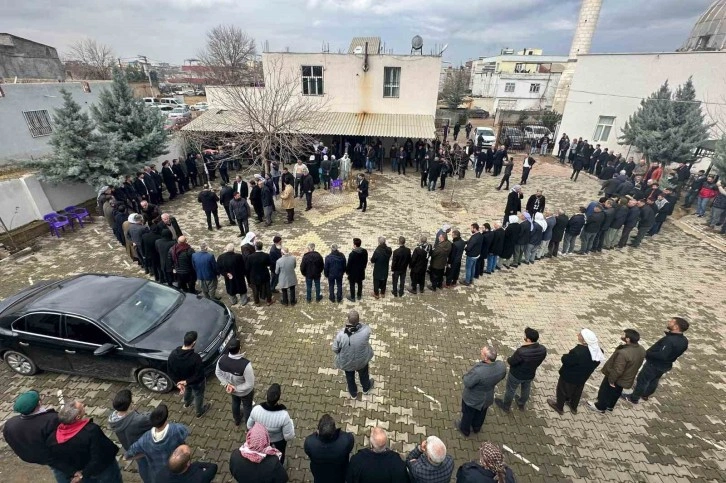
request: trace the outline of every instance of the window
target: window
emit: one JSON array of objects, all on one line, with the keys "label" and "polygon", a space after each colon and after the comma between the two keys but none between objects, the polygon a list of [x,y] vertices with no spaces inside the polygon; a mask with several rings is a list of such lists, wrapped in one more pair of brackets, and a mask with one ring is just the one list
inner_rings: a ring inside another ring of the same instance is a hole
[{"label": "window", "polygon": [[66,339],[98,345],[102,345],[108,343],[115,343],[109,336],[96,326],[85,320],[70,316],[66,316]]},{"label": "window", "polygon": [[600,116],[598,122],[595,133],[593,137],[593,141],[608,141],[609,135],[614,124],[615,117],[609,116]]},{"label": "window", "polygon": [[302,66],[302,86],[304,95],[323,95],[324,91],[323,88],[323,66]]},{"label": "window", "polygon": [[539,83],[533,83],[531,84],[530,85],[529,92],[532,93],[539,93],[541,84]]},{"label": "window", "polygon": [[515,66],[514,72],[516,73],[520,73],[524,72],[524,64],[522,63],[516,63]]},{"label": "window", "polygon": [[22,331],[43,336],[54,337],[60,337],[60,315],[57,314],[41,313],[30,314],[13,324],[14,330]]},{"label": "window", "polygon": [[515,90],[515,83],[509,83],[509,82],[505,84],[505,92],[509,93],[513,93]]},{"label": "window", "polygon": [[163,317],[171,313],[183,301],[183,296],[176,290],[162,285],[147,283],[101,319],[107,328],[120,336],[123,340],[130,341],[136,338],[161,322]]},{"label": "window", "polygon": [[52,128],[50,118],[47,110],[39,110],[35,111],[23,111],[26,122],[33,138],[43,136],[50,135],[52,132]]},{"label": "window", "polygon": [[400,87],[401,67],[384,67],[384,90],[383,97],[396,98],[400,97]]}]

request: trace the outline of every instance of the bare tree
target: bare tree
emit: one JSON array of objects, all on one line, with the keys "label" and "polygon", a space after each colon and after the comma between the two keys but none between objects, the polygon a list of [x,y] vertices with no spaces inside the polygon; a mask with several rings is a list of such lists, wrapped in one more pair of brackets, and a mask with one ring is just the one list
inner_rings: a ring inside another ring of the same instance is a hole
[{"label": "bare tree", "polygon": [[271,159],[290,161],[312,151],[316,138],[314,134],[321,119],[325,114],[326,102],[323,97],[301,95],[301,74],[298,69],[286,69],[280,61],[273,59],[266,63],[263,78],[265,84],[253,87],[228,85],[208,89],[207,95],[213,94],[215,100],[210,102],[220,108],[211,109],[203,114],[202,122],[194,122],[181,130],[188,143],[199,146],[211,144],[223,137],[225,143],[219,147],[235,156],[251,160],[252,169],[269,173]]},{"label": "bare tree", "polygon": [[82,78],[92,80],[107,80],[112,78],[112,71],[115,64],[114,53],[109,46],[90,38],[86,38],[71,45],[66,56],[70,63],[72,70],[76,71],[74,76],[79,76]]},{"label": "bare tree", "polygon": [[206,67],[208,80],[213,83],[223,85],[248,85],[255,80],[254,74],[255,70],[254,66],[256,53],[255,40],[237,26],[221,24],[207,32],[207,39],[205,47],[198,54],[198,59],[202,66]]}]

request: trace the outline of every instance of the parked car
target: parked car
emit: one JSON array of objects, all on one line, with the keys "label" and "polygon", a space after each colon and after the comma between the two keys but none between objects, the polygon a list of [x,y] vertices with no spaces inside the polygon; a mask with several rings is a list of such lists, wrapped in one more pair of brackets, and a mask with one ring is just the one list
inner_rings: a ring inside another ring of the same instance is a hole
[{"label": "parked car", "polygon": [[489,118],[490,113],[487,111],[483,109],[479,108],[476,108],[469,111],[469,117],[474,118],[478,118],[485,119]]},{"label": "parked car", "polygon": [[185,105],[185,103],[175,98],[168,97],[170,98],[164,98],[160,99],[160,103],[162,104],[171,105],[174,107]]},{"label": "parked car", "polygon": [[514,149],[523,149],[525,144],[525,139],[524,135],[520,129],[515,127],[503,127],[499,134],[499,143],[504,144],[509,138],[510,147]]},{"label": "parked car", "polygon": [[191,113],[189,108],[185,105],[183,106],[175,107],[172,111],[168,113],[168,117],[172,119],[175,118],[180,118],[191,119]]},{"label": "parked car", "polygon": [[496,136],[492,128],[486,127],[477,127],[475,130],[473,139],[476,146],[479,136],[482,135],[483,139],[483,147],[491,147],[495,144]]},{"label": "parked car", "polygon": [[0,355],[12,370],[23,376],[30,376],[41,370],[137,383],[150,391],[160,393],[167,392],[175,387],[167,372],[167,360],[170,352],[180,345],[186,332],[192,330],[199,332],[196,350],[200,353],[207,374],[214,371],[216,362],[236,333],[235,316],[223,303],[183,293],[170,287],[144,279],[101,274],[84,274],[58,281],[49,281],[36,284],[0,302]]},{"label": "parked car", "polygon": [[157,106],[161,104],[159,100],[159,99],[152,97],[144,97],[143,100],[146,106]]},{"label": "parked car", "polygon": [[206,96],[206,93],[204,89],[197,89],[194,91],[194,95],[197,96]]},{"label": "parked car", "polygon": [[531,142],[533,141],[537,142],[545,135],[550,139],[552,139],[552,133],[548,128],[544,126],[529,125],[524,127],[524,135],[527,141]]},{"label": "parked car", "polygon": [[167,118],[163,126],[165,130],[170,130],[174,131],[178,130],[189,122],[192,119],[181,117],[174,118]]},{"label": "parked car", "polygon": [[205,102],[197,102],[197,103],[191,106],[191,110],[204,111],[208,110],[208,104]]}]

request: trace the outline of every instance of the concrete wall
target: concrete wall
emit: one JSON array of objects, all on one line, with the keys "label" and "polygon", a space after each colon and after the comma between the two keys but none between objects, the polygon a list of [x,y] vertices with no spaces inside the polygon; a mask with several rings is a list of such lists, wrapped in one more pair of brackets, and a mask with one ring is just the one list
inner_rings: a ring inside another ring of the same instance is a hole
[{"label": "concrete wall", "polygon": [[[302,65],[323,66],[324,88],[324,96],[327,110],[337,112],[404,114],[412,114],[435,115],[441,64],[441,57],[401,55],[368,55],[369,69],[363,72],[364,55],[350,54],[312,53],[264,53],[263,58],[263,68],[266,72],[278,65],[291,76],[300,76]],[[400,98],[383,98],[384,67],[401,67]],[[302,97],[302,84],[299,92]]]},{"label": "concrete wall", "polygon": [[40,182],[35,175],[30,175],[17,179],[0,181],[0,215],[10,230],[14,229],[36,220],[41,220],[44,215],[50,212],[63,210],[66,206],[79,204],[96,197],[96,193],[90,186],[82,184],[64,185],[53,185]]},{"label": "concrete wall", "polygon": [[46,79],[56,81],[65,80],[65,71],[55,48],[25,39],[7,34],[0,34],[0,78],[4,78],[8,82],[12,82],[16,76],[20,79]]},{"label": "concrete wall", "polygon": [[[602,54],[582,55],[578,56],[577,69],[571,85],[558,135],[567,133],[571,139],[575,137],[592,140],[600,116],[612,116],[616,118],[608,141],[597,141],[602,146],[624,154],[628,152],[628,147],[619,145],[617,139],[627,119],[638,109],[641,99],[646,98],[660,87],[667,79],[672,89],[685,82],[692,76],[698,100],[715,103],[703,108],[707,123],[723,123],[726,117],[724,74],[726,70],[726,52],[697,52],[675,53],[616,54]],[[718,135],[719,127],[713,129],[713,136]]]},{"label": "concrete wall", "polygon": [[84,92],[84,82],[9,84],[0,84],[4,94],[0,99],[0,164],[6,164],[12,161],[20,161],[47,155],[52,151],[48,143],[50,135],[33,138],[23,115],[23,111],[47,110],[52,119],[54,108],[62,107],[62,96],[59,89],[64,88],[70,91],[75,99],[87,112],[90,105],[98,100],[99,95],[103,87],[110,86],[111,81],[89,81],[90,92]]}]

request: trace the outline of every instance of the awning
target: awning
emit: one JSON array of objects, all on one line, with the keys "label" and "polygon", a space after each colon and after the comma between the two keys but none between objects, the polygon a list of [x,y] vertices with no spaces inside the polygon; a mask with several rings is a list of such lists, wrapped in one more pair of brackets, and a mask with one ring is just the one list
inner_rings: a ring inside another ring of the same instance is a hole
[{"label": "awning", "polygon": [[[379,114],[336,112],[320,112],[311,114],[310,119],[298,126],[281,129],[281,134],[338,135],[380,137],[395,137],[431,139],[435,137],[435,131],[434,116],[428,115],[402,114]],[[215,109],[209,109],[181,129],[184,131],[211,132],[240,132],[251,131],[237,114],[232,111]]]}]

